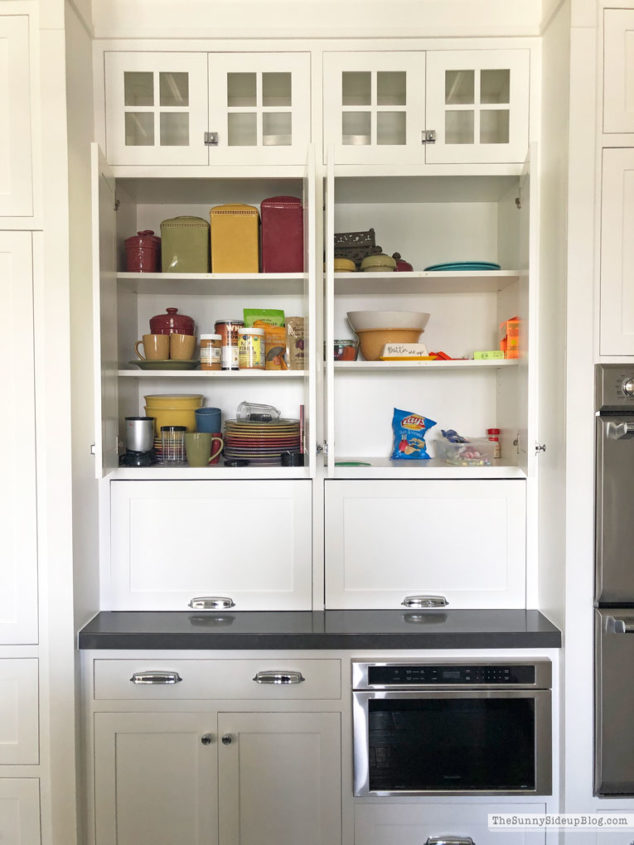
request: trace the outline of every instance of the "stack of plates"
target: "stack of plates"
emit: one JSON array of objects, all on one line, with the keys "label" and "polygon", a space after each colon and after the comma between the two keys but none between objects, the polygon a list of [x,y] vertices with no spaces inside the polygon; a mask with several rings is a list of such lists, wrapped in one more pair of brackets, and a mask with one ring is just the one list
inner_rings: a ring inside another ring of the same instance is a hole
[{"label": "stack of plates", "polygon": [[285,451],[300,452],[300,428],[298,420],[280,418],[275,421],[269,422],[226,420],[224,428],[224,447],[223,454],[225,458],[234,459],[246,459],[252,464],[273,466],[281,463],[281,453]]},{"label": "stack of plates", "polygon": [[448,263],[426,266],[425,271],[443,271],[464,272],[469,271],[474,272],[483,271],[500,270],[501,268],[499,264],[491,262],[471,261],[462,261],[458,262]]}]

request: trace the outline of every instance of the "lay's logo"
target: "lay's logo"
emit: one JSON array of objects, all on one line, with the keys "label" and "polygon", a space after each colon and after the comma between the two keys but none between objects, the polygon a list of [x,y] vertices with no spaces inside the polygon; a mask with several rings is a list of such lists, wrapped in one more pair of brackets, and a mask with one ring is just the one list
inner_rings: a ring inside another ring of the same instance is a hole
[{"label": "lay's logo", "polygon": [[402,427],[410,430],[417,431],[423,430],[425,427],[424,420],[420,416],[412,414],[404,418],[401,423]]}]

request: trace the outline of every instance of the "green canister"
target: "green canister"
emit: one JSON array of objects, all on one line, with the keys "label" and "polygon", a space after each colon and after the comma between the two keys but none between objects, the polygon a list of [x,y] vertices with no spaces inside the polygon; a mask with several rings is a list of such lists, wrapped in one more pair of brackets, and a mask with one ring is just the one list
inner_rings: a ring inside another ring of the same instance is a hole
[{"label": "green canister", "polygon": [[208,222],[201,218],[193,216],[180,216],[165,220],[160,224],[161,234],[161,243],[162,271],[168,273],[210,273],[210,227]]}]

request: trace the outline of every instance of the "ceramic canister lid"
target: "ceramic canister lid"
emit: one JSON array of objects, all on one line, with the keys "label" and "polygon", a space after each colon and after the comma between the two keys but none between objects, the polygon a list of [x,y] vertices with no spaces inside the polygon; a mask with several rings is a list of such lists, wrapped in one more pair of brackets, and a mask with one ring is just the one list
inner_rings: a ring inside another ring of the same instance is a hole
[{"label": "ceramic canister lid", "polygon": [[189,335],[194,335],[194,321],[191,317],[182,314],[178,314],[178,309],[173,307],[167,307],[166,314],[156,315],[150,319],[150,329],[152,334],[168,334],[175,333]]}]

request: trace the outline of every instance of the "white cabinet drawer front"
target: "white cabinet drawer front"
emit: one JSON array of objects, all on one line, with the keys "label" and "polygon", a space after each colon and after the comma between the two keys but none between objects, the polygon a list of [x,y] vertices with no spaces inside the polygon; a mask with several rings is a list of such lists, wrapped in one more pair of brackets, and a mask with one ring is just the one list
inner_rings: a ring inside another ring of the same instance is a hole
[{"label": "white cabinet drawer front", "polygon": [[37,659],[33,658],[19,659],[7,658],[0,660],[0,765],[11,764],[37,764],[39,760],[38,665]]},{"label": "white cabinet drawer front", "polygon": [[546,841],[544,832],[518,830],[488,829],[488,815],[525,815],[545,812],[545,804],[501,804],[495,805],[471,804],[391,804],[357,805],[355,809],[355,845],[410,845],[415,842],[424,845],[428,837],[446,836],[471,838],[476,845],[498,845],[502,842],[514,845],[542,845]]},{"label": "white cabinet drawer front", "polygon": [[[197,699],[233,700],[237,699],[262,700],[278,700],[339,699],[341,695],[341,666],[338,660],[249,659],[243,660],[98,660],[94,662],[94,699],[125,699],[148,700]],[[277,674],[291,682],[277,683],[271,682]]]},{"label": "white cabinet drawer front", "polygon": [[461,481],[327,481],[326,486],[326,605],[332,608],[376,607],[398,608],[406,596],[429,594],[446,596],[451,607],[523,607],[525,602],[525,486],[523,481]]},{"label": "white cabinet drawer front", "polygon": [[10,845],[37,845],[41,842],[40,827],[40,813],[39,780],[32,778],[0,778],[0,842]]},{"label": "white cabinet drawer front", "polygon": [[604,9],[604,70],[603,93],[603,131],[607,133],[634,133],[634,9]]},{"label": "white cabinet drawer front", "polygon": [[231,597],[237,610],[258,610],[311,609],[311,485],[309,481],[184,481],[180,482],[113,482],[111,488],[111,552],[110,587],[113,609],[149,609],[186,610],[191,598],[203,596]]}]

